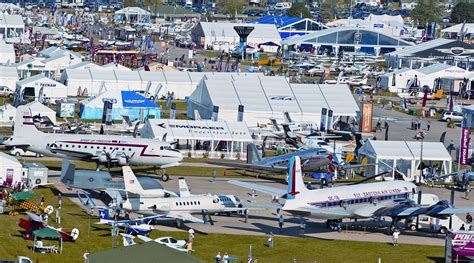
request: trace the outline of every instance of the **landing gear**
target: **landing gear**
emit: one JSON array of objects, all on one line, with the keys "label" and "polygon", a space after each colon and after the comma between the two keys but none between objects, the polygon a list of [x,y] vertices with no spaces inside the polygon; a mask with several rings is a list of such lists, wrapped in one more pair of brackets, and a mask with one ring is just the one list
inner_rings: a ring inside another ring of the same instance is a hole
[{"label": "landing gear", "polygon": [[338,232],[342,231],[342,220],[327,220],[326,225],[327,228],[333,231],[338,231]]},{"label": "landing gear", "polygon": [[166,172],[164,168],[162,171],[162,174],[161,179],[164,183],[165,182],[169,180],[169,176]]}]

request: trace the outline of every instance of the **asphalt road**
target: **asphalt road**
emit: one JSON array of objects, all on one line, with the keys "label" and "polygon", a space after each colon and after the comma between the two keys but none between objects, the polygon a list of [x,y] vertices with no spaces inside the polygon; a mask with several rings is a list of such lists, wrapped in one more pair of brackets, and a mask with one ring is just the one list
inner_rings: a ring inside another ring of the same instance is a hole
[{"label": "asphalt road", "polygon": [[[283,230],[279,233],[278,222],[278,217],[275,210],[250,210],[247,223],[243,215],[221,216],[212,216],[215,225],[208,225],[192,223],[185,223],[181,230],[185,230],[190,227],[200,232],[207,233],[224,233],[254,235],[265,235],[271,232],[278,236],[286,236],[295,237],[299,236],[299,218],[295,218],[288,214],[284,214],[285,222]],[[391,235],[387,234],[388,221],[377,222],[365,220],[360,220],[356,223],[347,221],[342,232],[333,232],[325,228],[325,220],[308,219],[304,237],[311,238],[318,238],[332,240],[342,240],[365,241],[389,243],[392,239]],[[272,197],[259,193],[254,199],[249,195],[250,190],[227,183],[228,179],[220,177],[214,180],[208,177],[187,177],[186,179],[191,188],[192,194],[235,194],[245,201],[270,202]],[[437,234],[404,230],[400,238],[401,243],[413,244],[444,245],[444,236]],[[74,202],[79,203],[76,197],[76,189],[69,189],[59,182],[56,170],[52,172],[50,179],[64,195],[70,197]],[[449,199],[450,191],[445,189],[431,188],[423,188],[424,192],[437,194],[440,198]],[[155,228],[159,230],[176,230],[173,220],[162,220]],[[455,204],[461,207],[472,206],[472,201],[464,199],[462,193],[455,193]],[[257,182],[266,185],[285,189],[286,185],[280,182],[254,179],[249,179],[245,181]],[[178,183],[177,178],[172,176],[170,181],[162,183],[167,190],[178,191]],[[96,205],[104,205],[96,199]],[[98,198],[98,194],[93,194],[94,198]]]}]

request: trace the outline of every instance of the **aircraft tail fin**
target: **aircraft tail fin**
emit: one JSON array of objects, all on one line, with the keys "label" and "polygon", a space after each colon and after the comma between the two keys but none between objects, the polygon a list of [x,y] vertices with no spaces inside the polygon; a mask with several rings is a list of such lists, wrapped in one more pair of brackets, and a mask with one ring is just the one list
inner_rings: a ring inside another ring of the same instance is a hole
[{"label": "aircraft tail fin", "polygon": [[60,178],[61,182],[62,182],[67,185],[72,185],[74,184],[75,166],[74,164],[70,163],[68,159],[63,159],[62,161],[61,176]]},{"label": "aircraft tail fin", "polygon": [[123,166],[122,169],[124,180],[125,186],[125,190],[128,192],[134,193],[136,194],[140,194],[144,192],[144,190],[137,178],[130,167],[131,166]]},{"label": "aircraft tail fin", "polygon": [[101,208],[97,209],[97,211],[99,214],[100,221],[104,221],[111,220],[109,214],[109,209],[105,208]]},{"label": "aircraft tail fin", "polygon": [[83,193],[84,195],[84,200],[80,193],[77,193],[78,197],[79,200],[84,207],[89,208],[92,206],[92,207],[96,207],[96,205],[94,201],[90,198],[90,196],[85,193]]},{"label": "aircraft tail fin", "polygon": [[308,191],[308,190],[304,184],[301,164],[301,160],[299,156],[295,156],[290,159],[290,162],[288,174],[288,180],[287,199],[294,199],[296,198],[298,194]]},{"label": "aircraft tail fin", "polygon": [[34,124],[33,119],[32,113],[29,107],[24,105],[20,105],[22,106],[18,106],[16,113],[14,124],[13,136],[16,137],[23,137],[27,136],[29,137],[40,132],[36,127]]},{"label": "aircraft tail fin", "polygon": [[191,194],[189,188],[185,179],[183,178],[179,178],[179,193],[180,197],[184,197],[191,196]]},{"label": "aircraft tail fin", "polygon": [[286,138],[291,138],[291,136],[289,134],[291,131],[289,127],[289,125],[284,124],[282,125],[284,132]]},{"label": "aircraft tail fin", "polygon": [[255,163],[261,161],[261,157],[257,148],[256,149],[256,145],[252,143],[249,143],[247,147],[247,163]]},{"label": "aircraft tail fin", "polygon": [[290,112],[284,112],[285,120],[286,118],[287,123],[293,123],[293,121],[289,113]]},{"label": "aircraft tail fin", "polygon": [[275,131],[279,132],[280,130],[280,129],[276,120],[276,119],[271,118],[270,120],[272,124],[274,131]]}]

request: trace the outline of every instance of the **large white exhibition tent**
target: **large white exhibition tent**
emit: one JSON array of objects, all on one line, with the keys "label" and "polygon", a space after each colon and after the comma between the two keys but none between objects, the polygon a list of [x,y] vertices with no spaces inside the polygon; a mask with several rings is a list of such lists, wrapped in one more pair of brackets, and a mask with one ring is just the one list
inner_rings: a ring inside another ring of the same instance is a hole
[{"label": "large white exhibition tent", "polygon": [[33,101],[25,105],[31,110],[32,116],[44,116],[48,117],[54,124],[56,121],[56,112],[50,108],[37,101]]},{"label": "large white exhibition tent", "polygon": [[18,72],[17,74],[17,69],[14,67],[0,66],[1,77],[0,78],[0,87],[7,87],[11,92],[15,92],[16,83],[19,79]]},{"label": "large white exhibition tent", "polygon": [[291,84],[283,77],[272,77],[259,75],[245,76],[231,76],[229,77],[220,77],[208,76],[200,82],[197,88],[190,97],[188,105],[188,116],[193,118],[196,111],[205,119],[210,119],[215,106],[219,107],[218,120],[236,120],[239,105],[244,105],[244,121],[251,126],[263,123],[268,123],[270,118],[274,118],[278,120],[284,120],[284,112],[288,112],[295,121],[308,121],[319,124],[321,117],[322,108],[333,110],[333,123],[345,116],[355,118],[359,109],[347,85],[343,84]]}]

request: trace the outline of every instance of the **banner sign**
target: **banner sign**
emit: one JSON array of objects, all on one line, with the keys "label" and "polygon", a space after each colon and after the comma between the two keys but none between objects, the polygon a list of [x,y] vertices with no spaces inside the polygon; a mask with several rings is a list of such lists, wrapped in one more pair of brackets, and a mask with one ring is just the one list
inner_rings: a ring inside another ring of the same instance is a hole
[{"label": "banner sign", "polygon": [[470,134],[470,128],[464,128],[463,126],[461,133],[461,137],[460,154],[459,158],[461,166],[462,165],[467,165],[468,160],[469,156],[469,152]]}]

